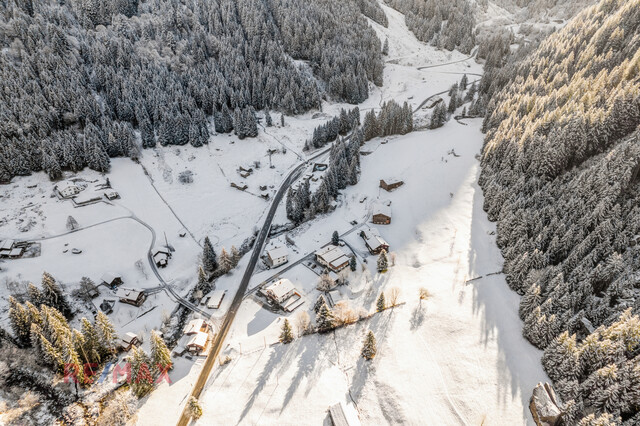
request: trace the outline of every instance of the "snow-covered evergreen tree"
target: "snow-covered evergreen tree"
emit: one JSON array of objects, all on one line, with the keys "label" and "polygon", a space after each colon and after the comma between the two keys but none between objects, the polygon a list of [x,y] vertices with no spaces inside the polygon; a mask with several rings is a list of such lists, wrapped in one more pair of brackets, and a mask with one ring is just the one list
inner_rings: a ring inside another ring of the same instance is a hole
[{"label": "snow-covered evergreen tree", "polygon": [[288,319],[285,318],[281,329],[281,333],[279,339],[280,343],[287,344],[292,342],[294,338],[292,328]]},{"label": "snow-covered evergreen tree", "polygon": [[370,360],[374,358],[377,352],[377,345],[374,333],[370,330],[366,335],[361,353],[365,359]]}]

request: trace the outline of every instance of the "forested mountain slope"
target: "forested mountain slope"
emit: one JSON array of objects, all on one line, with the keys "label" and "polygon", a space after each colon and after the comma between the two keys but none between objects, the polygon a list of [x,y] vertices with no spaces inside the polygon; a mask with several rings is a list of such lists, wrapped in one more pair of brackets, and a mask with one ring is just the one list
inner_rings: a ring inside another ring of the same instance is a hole
[{"label": "forested mountain slope", "polygon": [[188,2],[168,0],[122,0],[113,2],[8,0],[0,2],[0,129],[0,182],[6,182],[14,176],[44,169],[53,178],[59,177],[62,169],[77,170],[85,166],[101,171],[109,169],[109,157],[124,155],[135,157],[134,128],[140,129],[143,147],[172,144],[200,146],[208,141],[207,119],[214,114],[216,131],[227,132],[234,130],[242,137],[255,134],[254,110],[268,108],[291,114],[300,113],[319,106],[322,95],[357,104],[368,97],[368,81],[382,84],[381,43],[360,12],[360,6],[369,13],[376,13],[369,2],[322,0],[307,2],[291,0],[199,0]]},{"label": "forested mountain slope", "polygon": [[524,335],[537,347],[546,348],[543,363],[568,406],[567,424],[577,424],[582,417],[608,419],[603,424],[640,423],[640,283],[640,140],[635,130],[640,123],[640,2],[627,0],[606,0],[580,14],[562,30],[552,35],[524,60],[508,65],[500,74],[485,120],[486,137],[480,182],[485,194],[485,208],[491,219],[498,221],[498,242],[505,259],[504,269],[509,285],[522,295],[520,314],[525,322]]}]

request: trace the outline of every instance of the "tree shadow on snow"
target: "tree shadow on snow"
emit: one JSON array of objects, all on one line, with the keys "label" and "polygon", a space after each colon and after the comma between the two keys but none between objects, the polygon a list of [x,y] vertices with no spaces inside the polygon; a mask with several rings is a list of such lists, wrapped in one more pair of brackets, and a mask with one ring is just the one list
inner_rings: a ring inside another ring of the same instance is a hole
[{"label": "tree shadow on snow", "polygon": [[472,287],[473,295],[473,314],[481,317],[482,343],[486,346],[490,341],[495,340],[499,349],[499,359],[494,368],[498,371],[499,389],[499,402],[505,407],[509,405],[520,396],[523,409],[523,418],[532,421],[528,408],[529,398],[534,387],[538,382],[549,380],[542,369],[540,361],[542,353],[522,337],[522,322],[518,315],[519,296],[509,288],[502,274],[486,276],[489,274],[498,271],[502,268],[502,258],[491,234],[496,228],[491,225],[482,209],[483,197],[481,189],[475,182],[473,213],[471,228],[471,239],[468,252],[469,270],[468,277],[484,277],[466,284]]},{"label": "tree shadow on snow", "polygon": [[417,330],[423,323],[426,318],[426,303],[419,303],[414,309],[411,316],[410,321],[410,330],[413,331]]}]

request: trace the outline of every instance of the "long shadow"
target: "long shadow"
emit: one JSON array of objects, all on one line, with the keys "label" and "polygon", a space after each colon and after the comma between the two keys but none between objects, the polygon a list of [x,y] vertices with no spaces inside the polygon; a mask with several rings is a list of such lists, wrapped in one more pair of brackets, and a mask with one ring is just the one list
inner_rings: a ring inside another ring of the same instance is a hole
[{"label": "long shadow", "polygon": [[[505,406],[511,404],[514,399],[520,397],[523,409],[523,418],[532,421],[528,408],[529,398],[534,387],[538,382],[549,380],[542,368],[540,361],[542,352],[534,347],[522,337],[522,323],[518,315],[519,296],[508,288],[503,275],[492,275],[469,283],[473,292],[473,314],[481,316],[484,345],[495,338],[500,352],[499,361],[495,367],[499,374],[499,401]],[[468,276],[476,277],[502,269],[502,257],[491,233],[495,230],[495,226],[489,222],[482,208],[483,198],[482,192],[478,185],[474,182],[474,192],[473,214],[471,226],[471,239],[468,254],[469,269]]]}]

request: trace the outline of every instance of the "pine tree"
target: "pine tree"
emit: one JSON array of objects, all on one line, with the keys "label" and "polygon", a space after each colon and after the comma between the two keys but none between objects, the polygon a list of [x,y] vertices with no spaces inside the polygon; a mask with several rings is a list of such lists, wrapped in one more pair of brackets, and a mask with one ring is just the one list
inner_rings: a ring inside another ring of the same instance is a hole
[{"label": "pine tree", "polygon": [[141,398],[147,394],[152,390],[154,383],[150,368],[150,357],[141,349],[134,346],[132,348],[131,371],[131,388],[134,394],[139,398]]},{"label": "pine tree", "polygon": [[203,252],[203,265],[205,270],[209,272],[214,272],[218,267],[217,259],[215,251],[208,236],[206,236],[204,241]]},{"label": "pine tree", "polygon": [[316,325],[318,332],[322,333],[330,330],[334,328],[334,318],[333,314],[330,310],[325,301],[324,300],[318,311],[316,318]]},{"label": "pine tree", "polygon": [[16,339],[22,347],[28,347],[31,343],[30,336],[31,324],[29,318],[29,314],[22,304],[21,304],[14,298],[10,295],[9,299],[10,305],[9,316],[11,328]]},{"label": "pine tree", "polygon": [[151,330],[151,340],[150,344],[151,346],[151,360],[153,368],[157,370],[159,369],[163,370],[167,368],[172,368],[172,362],[170,352],[165,342],[156,330]]},{"label": "pine tree", "polygon": [[241,258],[241,256],[237,248],[233,245],[232,244],[231,251],[231,256],[232,268],[235,268],[238,264]]},{"label": "pine tree", "polygon": [[117,336],[113,325],[107,316],[103,312],[99,311],[96,317],[96,320],[94,326],[98,337],[100,354],[102,358],[112,354],[115,349],[115,345],[117,340]]},{"label": "pine tree", "polygon": [[280,343],[287,344],[292,342],[294,338],[291,325],[290,324],[289,320],[285,318],[281,329],[281,333],[279,339]]},{"label": "pine tree", "polygon": [[382,52],[383,55],[388,55],[389,53],[389,51],[388,38],[386,38],[383,45]]},{"label": "pine tree", "polygon": [[370,360],[374,358],[377,352],[377,346],[375,337],[372,331],[369,331],[366,336],[363,347],[361,353],[365,359]]},{"label": "pine tree", "polygon": [[40,304],[44,303],[44,298],[40,289],[36,287],[33,283],[29,283],[28,286],[28,298],[31,303],[36,306],[36,307],[41,305]]},{"label": "pine tree", "polygon": [[324,303],[325,305],[326,303],[326,301],[323,295],[321,294],[316,301],[316,302],[314,305],[314,312],[317,314]]},{"label": "pine tree", "polygon": [[101,358],[100,354],[106,352],[104,348],[101,347],[101,343],[97,332],[93,324],[85,318],[81,318],[82,328],[83,345],[82,350],[83,355],[87,357],[87,362],[92,363],[99,363]]},{"label": "pine tree", "polygon": [[285,121],[284,114],[281,114],[280,118],[281,126],[282,127],[286,126],[285,125]]},{"label": "pine tree", "polygon": [[387,270],[388,266],[388,259],[387,255],[386,250],[382,249],[378,257],[377,264],[377,268],[378,272],[383,272]]},{"label": "pine tree", "polygon": [[355,256],[351,256],[349,264],[351,272],[352,271],[356,271],[357,265],[356,259]]},{"label": "pine tree", "polygon": [[219,269],[224,273],[226,273],[230,271],[233,267],[233,263],[231,257],[223,247],[222,249],[219,258]]},{"label": "pine tree", "polygon": [[72,216],[68,216],[67,222],[66,226],[69,231],[73,231],[79,228],[79,225],[77,221]]},{"label": "pine tree", "polygon": [[198,268],[198,279],[197,284],[195,289],[198,290],[202,291],[203,295],[207,293],[211,290],[211,286],[207,278],[206,274],[204,270],[200,265]]},{"label": "pine tree", "polygon": [[202,416],[203,412],[202,408],[199,402],[195,397],[191,396],[189,400],[189,410],[190,416],[194,419],[198,419]]},{"label": "pine tree", "polygon": [[56,309],[66,317],[71,316],[71,309],[60,287],[54,278],[46,272],[44,271],[42,281],[42,290],[43,303]]},{"label": "pine tree", "polygon": [[381,292],[377,300],[376,305],[377,312],[381,312],[385,310],[386,308],[386,304],[384,292]]},{"label": "pine tree", "polygon": [[334,231],[332,235],[332,244],[337,246],[339,243],[340,238],[338,232],[336,231]]}]

